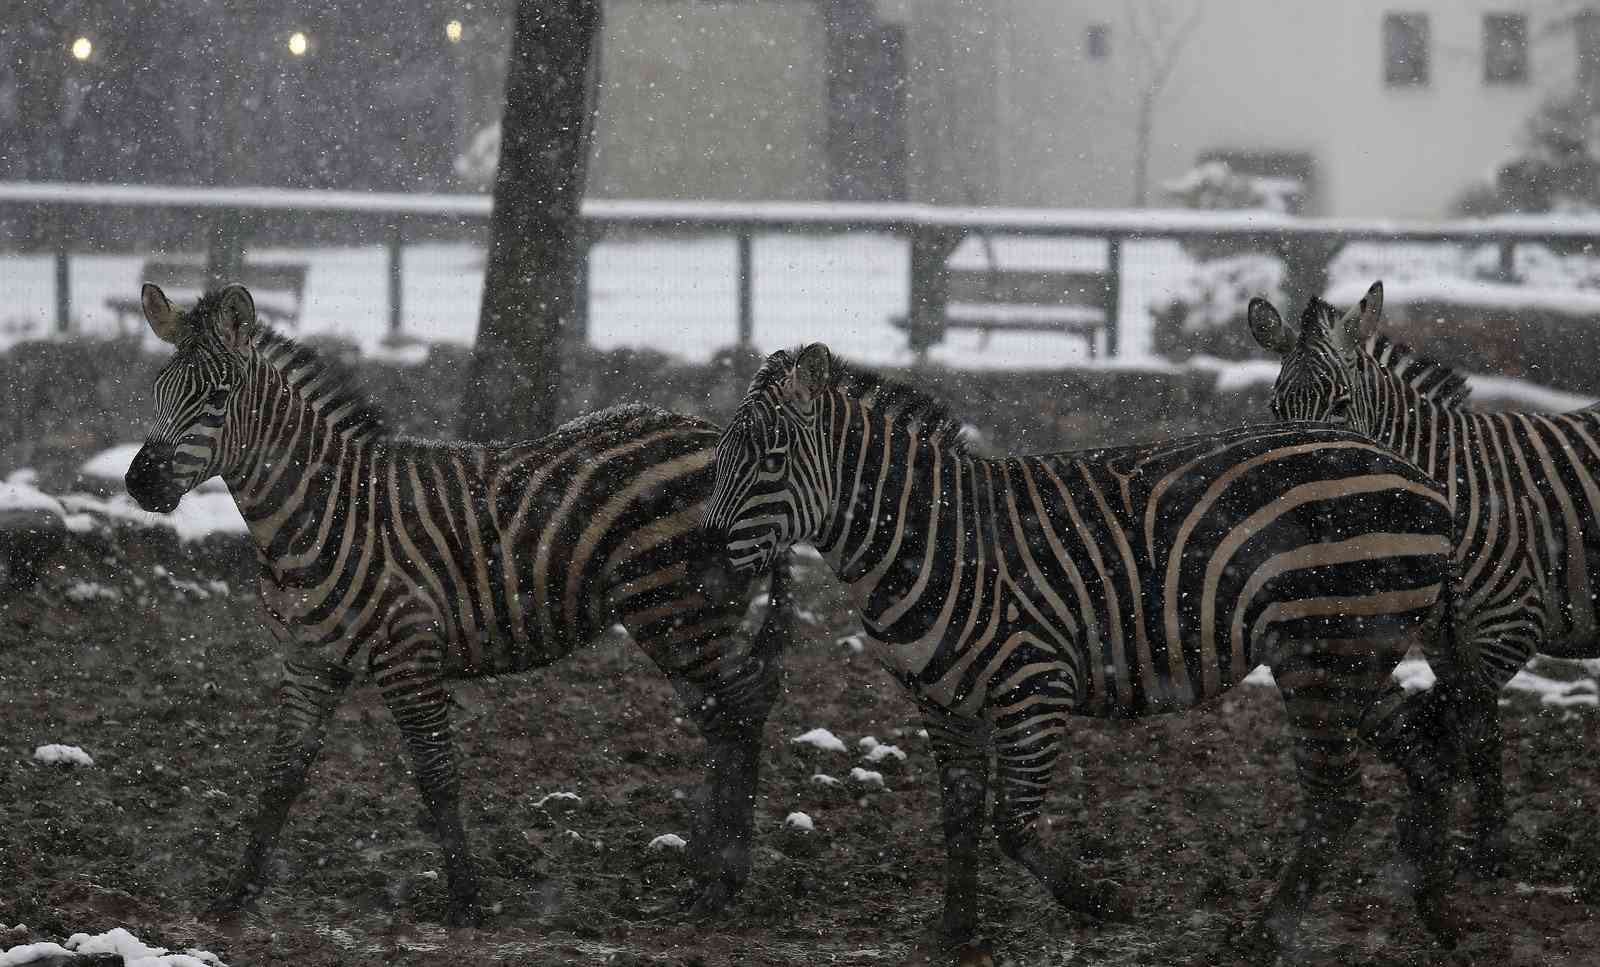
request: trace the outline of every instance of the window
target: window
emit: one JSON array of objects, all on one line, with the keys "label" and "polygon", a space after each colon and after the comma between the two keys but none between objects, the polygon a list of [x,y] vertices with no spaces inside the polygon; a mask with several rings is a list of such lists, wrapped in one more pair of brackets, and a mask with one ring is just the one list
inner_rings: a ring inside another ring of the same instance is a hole
[{"label": "window", "polygon": [[1487,84],[1510,84],[1526,82],[1528,75],[1527,26],[1526,17],[1520,14],[1489,14],[1484,16],[1484,79]]},{"label": "window", "polygon": [[1085,36],[1085,48],[1087,56],[1091,59],[1099,60],[1106,59],[1109,54],[1109,48],[1108,25],[1100,23],[1088,25]]},{"label": "window", "polygon": [[1385,83],[1390,86],[1423,86],[1429,82],[1429,22],[1426,13],[1387,14],[1384,19],[1383,34],[1385,65]]}]

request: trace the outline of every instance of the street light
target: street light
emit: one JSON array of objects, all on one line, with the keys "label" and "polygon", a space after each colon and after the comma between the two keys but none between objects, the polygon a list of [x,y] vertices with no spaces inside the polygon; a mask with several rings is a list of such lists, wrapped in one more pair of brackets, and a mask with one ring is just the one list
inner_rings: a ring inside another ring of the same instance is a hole
[{"label": "street light", "polygon": [[307,52],[309,44],[307,36],[302,31],[295,31],[288,37],[287,47],[292,56],[298,57],[302,56]]},{"label": "street light", "polygon": [[458,19],[451,19],[445,26],[445,33],[447,38],[452,44],[461,42],[464,30],[462,22]]},{"label": "street light", "polygon": [[93,44],[91,40],[85,36],[79,36],[72,43],[70,47],[70,51],[73,58],[81,62],[89,59],[93,52]]}]

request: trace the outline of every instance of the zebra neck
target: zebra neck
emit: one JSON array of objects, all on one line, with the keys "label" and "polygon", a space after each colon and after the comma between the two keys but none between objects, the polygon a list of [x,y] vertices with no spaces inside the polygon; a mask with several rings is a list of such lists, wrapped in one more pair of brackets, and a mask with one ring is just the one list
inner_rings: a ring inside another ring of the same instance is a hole
[{"label": "zebra neck", "polygon": [[1437,480],[1445,472],[1451,434],[1451,424],[1461,414],[1443,409],[1436,402],[1424,396],[1402,378],[1363,354],[1359,358],[1362,364],[1361,378],[1365,423],[1370,429],[1372,438],[1397,452]]},{"label": "zebra neck", "polygon": [[911,615],[929,579],[937,581],[958,565],[955,559],[974,555],[979,514],[976,460],[944,440],[922,438],[917,427],[870,419],[854,422],[834,443],[824,462],[835,469],[834,492],[814,543],[826,562],[849,587],[869,628],[878,635],[899,624],[927,616]]},{"label": "zebra neck", "polygon": [[369,488],[374,445],[386,436],[367,416],[367,403],[350,392],[339,374],[322,371],[315,362],[298,368],[266,361],[258,364],[251,380],[244,410],[255,418],[244,421],[237,438],[228,442],[239,455],[224,477],[260,551],[271,562],[285,555],[314,558],[324,544],[338,540],[348,506]]}]

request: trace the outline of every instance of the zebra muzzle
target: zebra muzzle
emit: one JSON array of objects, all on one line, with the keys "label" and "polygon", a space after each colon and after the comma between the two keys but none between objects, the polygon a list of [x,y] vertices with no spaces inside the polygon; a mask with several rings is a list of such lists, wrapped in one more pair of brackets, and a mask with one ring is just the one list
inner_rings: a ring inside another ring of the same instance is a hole
[{"label": "zebra muzzle", "polygon": [[130,496],[146,511],[157,513],[168,513],[177,507],[183,493],[173,479],[172,461],[174,448],[147,443],[136,455],[125,475],[125,487]]}]

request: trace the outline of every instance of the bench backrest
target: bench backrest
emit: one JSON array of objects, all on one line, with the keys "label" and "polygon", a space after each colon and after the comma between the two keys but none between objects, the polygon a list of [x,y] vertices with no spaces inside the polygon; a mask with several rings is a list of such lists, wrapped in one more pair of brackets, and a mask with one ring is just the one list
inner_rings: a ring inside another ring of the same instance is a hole
[{"label": "bench backrest", "polygon": [[1073,271],[1020,270],[952,267],[948,271],[947,300],[953,303],[989,303],[1043,305],[1063,305],[1105,308],[1109,305],[1110,281],[1105,272]]}]

